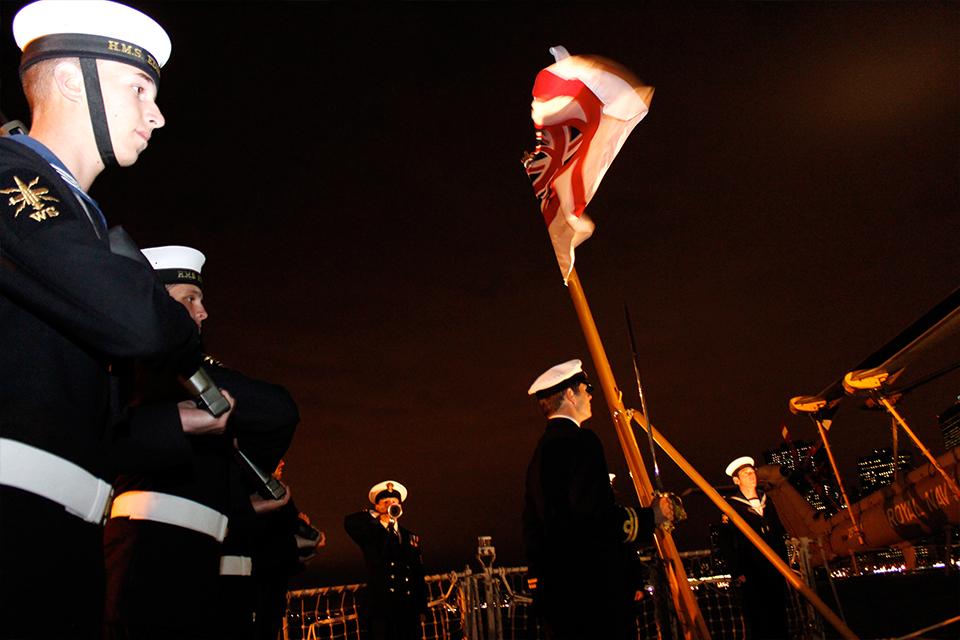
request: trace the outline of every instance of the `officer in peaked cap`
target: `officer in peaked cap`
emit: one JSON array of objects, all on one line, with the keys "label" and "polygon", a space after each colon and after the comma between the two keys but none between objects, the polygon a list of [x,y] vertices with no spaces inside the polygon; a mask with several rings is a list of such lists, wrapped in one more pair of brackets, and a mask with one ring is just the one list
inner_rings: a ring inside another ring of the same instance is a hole
[{"label": "officer in peaked cap", "polygon": [[[169,39],[159,26],[141,13],[117,3],[45,0],[23,7],[13,21],[15,38],[23,50],[22,83],[32,112],[30,135],[0,136],[0,353],[0,424],[0,575],[0,637],[32,637],[50,632],[60,637],[98,637],[101,633],[104,587],[102,522],[116,471],[156,463],[156,454],[134,456],[139,446],[183,439],[183,427],[175,411],[162,432],[143,433],[136,447],[122,444],[134,435],[121,389],[129,378],[123,363],[139,356],[186,377],[195,374],[201,358],[197,326],[181,305],[172,300],[149,267],[110,251],[106,220],[87,190],[107,164],[133,165],[154,130],[165,123],[155,101],[161,66],[169,54]],[[36,626],[48,617],[48,603],[35,595],[47,591],[51,575],[70,597],[59,599],[56,631]]]},{"label": "officer in peaked cap", "polygon": [[407,490],[403,485],[395,481],[390,480],[379,483],[371,488],[368,493],[368,497],[371,503],[377,508],[381,500],[385,500],[392,497],[398,501],[396,504],[404,502],[407,496]]},{"label": "officer in peaked cap", "polygon": [[631,545],[638,541],[652,542],[655,526],[673,519],[672,501],[665,496],[645,510],[616,505],[602,445],[595,433],[581,426],[591,415],[592,387],[579,359],[558,364],[541,374],[528,389],[528,395],[535,395],[548,422],[527,471],[523,532],[535,605],[544,616],[553,638],[588,639],[636,638],[635,599],[641,595],[642,583],[637,556]]},{"label": "officer in peaked cap", "polygon": [[[787,605],[787,585],[782,575],[738,528],[724,514],[718,530],[721,554],[734,583],[740,588],[751,637],[761,639],[788,638]],[[738,490],[725,498],[730,505],[782,560],[787,561],[785,532],[774,505],[758,487],[754,458],[744,455],[726,465],[725,472],[732,479]]]},{"label": "officer in peaked cap", "polygon": [[573,387],[578,383],[582,382],[589,388],[585,389],[589,394],[593,388],[587,381],[588,377],[582,368],[582,363],[578,358],[554,366],[543,373],[533,382],[528,390],[528,395],[536,395],[538,399],[548,397],[560,390],[560,385]]},{"label": "officer in peaked cap", "polygon": [[368,573],[367,585],[359,596],[359,611],[365,627],[374,639],[414,640],[422,637],[422,623],[426,618],[428,598],[418,537],[398,524],[402,511],[401,503],[407,498],[407,488],[392,479],[375,484],[368,492],[368,498],[375,508],[349,515],[345,518],[344,529],[362,550]]}]

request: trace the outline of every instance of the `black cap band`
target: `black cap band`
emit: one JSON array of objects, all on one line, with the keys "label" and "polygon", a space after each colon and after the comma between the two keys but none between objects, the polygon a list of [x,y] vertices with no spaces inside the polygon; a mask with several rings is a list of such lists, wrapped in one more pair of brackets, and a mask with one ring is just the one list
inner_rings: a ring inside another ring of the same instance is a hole
[{"label": "black cap band", "polygon": [[732,478],[736,478],[739,476],[739,472],[744,469],[747,468],[755,469],[754,465],[747,463],[737,467],[731,475]]},{"label": "black cap band", "polygon": [[400,493],[396,491],[389,491],[385,490],[378,493],[375,498],[375,502],[379,502],[384,499],[393,497],[398,500],[402,501]]},{"label": "black cap band", "polygon": [[190,269],[180,269],[173,268],[169,269],[156,269],[155,273],[159,280],[165,285],[182,284],[192,284],[202,288],[202,279],[201,274]]},{"label": "black cap band", "polygon": [[116,61],[134,66],[146,72],[158,87],[160,78],[160,68],[154,56],[139,46],[117,39],[85,34],[51,34],[34,39],[24,47],[19,70],[21,77],[27,68],[41,61],[49,59],[69,57],[90,58]]},{"label": "black cap band", "polygon": [[535,396],[539,401],[550,397],[557,393],[561,392],[568,388],[579,390],[579,383],[587,383],[588,379],[587,374],[583,372],[579,372],[574,375],[549,388],[536,392]]}]

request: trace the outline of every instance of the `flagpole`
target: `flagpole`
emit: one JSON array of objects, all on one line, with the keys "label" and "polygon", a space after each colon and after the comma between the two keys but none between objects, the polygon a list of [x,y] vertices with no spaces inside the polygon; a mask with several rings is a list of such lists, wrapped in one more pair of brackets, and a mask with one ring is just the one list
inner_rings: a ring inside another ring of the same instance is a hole
[{"label": "flagpole", "polygon": [[[649,425],[654,440],[680,468],[720,509],[744,534],[796,590],[800,592],[841,635],[848,640],[857,640],[857,636],[837,616],[778,555],[740,515],[684,458],[653,426]],[[645,430],[649,427],[643,417],[633,412],[633,419]]]},{"label": "flagpole", "polygon": [[743,519],[729,504],[686,460],[652,425],[647,425],[644,417],[633,411],[632,417],[644,431],[649,429],[655,441],[687,475],[745,535],[763,554],[797,591],[801,593],[846,640],[857,640],[857,636],[837,616],[769,546]]},{"label": "flagpole", "polygon": [[[614,419],[616,429],[641,505],[649,508],[653,502],[653,488],[637,444],[630,420],[622,403],[622,395],[617,387],[602,343],[575,268],[572,268],[567,284],[585,336],[609,410]],[[670,533],[658,527],[654,533],[659,555],[667,563],[667,573],[672,588],[674,604],[680,618],[686,640],[709,640],[710,634],[686,577],[681,558]]]}]

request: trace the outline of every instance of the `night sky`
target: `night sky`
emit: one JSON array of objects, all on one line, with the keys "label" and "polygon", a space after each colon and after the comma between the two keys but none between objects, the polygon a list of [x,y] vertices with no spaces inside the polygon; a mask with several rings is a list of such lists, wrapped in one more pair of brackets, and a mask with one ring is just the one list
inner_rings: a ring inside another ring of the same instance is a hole
[{"label": "night sky", "polygon": [[[612,58],[656,88],[650,111],[628,139],[588,209],[597,230],[578,250],[576,265],[626,406],[639,408],[622,305],[630,306],[652,422],[703,476],[720,487],[728,461],[779,447],[782,421],[796,439],[816,440],[812,421],[789,413],[788,399],[822,391],[960,285],[960,5],[954,2],[598,3],[494,3],[130,2],[162,23],[174,42],[157,101],[167,120],[135,167],[104,172],[90,189],[112,224],[122,224],[141,245],[188,244],[205,252],[206,350],[229,366],[290,388],[303,416],[283,473],[297,504],[327,536],[327,546],[293,586],[320,586],[363,581],[362,556],[341,528],[344,515],[367,507],[367,488],[384,479],[400,480],[410,491],[401,523],[420,535],[427,571],[437,573],[474,567],[477,535],[492,536],[499,566],[524,565],[520,528],[525,469],[545,422],[525,389],[545,368],[578,356],[597,377],[570,296],[565,288],[521,156],[535,147],[529,95],[536,73],[553,62],[549,46]],[[857,485],[855,459],[891,443],[890,419],[851,400],[837,414],[831,436],[846,484]],[[960,393],[956,371],[903,397],[898,410],[936,455],[944,451],[936,418]],[[3,2],[0,107],[8,117],[29,120],[16,73],[19,57],[9,26],[21,2]],[[601,436],[621,500],[636,503],[611,419],[598,388],[590,427]],[[720,515],[705,497],[686,498],[691,518],[674,533],[680,551],[708,548],[707,525]],[[960,338],[955,337],[903,373],[902,385],[960,360]],[[660,451],[665,487],[679,493],[694,486]]]}]

